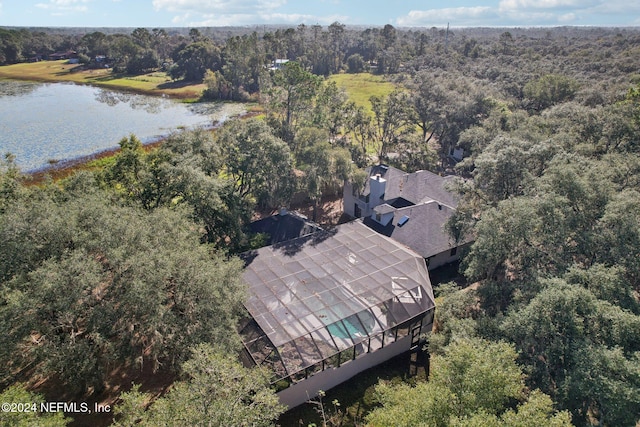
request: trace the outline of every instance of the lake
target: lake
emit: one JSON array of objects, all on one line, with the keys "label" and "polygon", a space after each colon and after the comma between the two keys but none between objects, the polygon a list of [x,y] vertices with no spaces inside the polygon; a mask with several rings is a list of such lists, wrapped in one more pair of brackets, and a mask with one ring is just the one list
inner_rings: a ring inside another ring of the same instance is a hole
[{"label": "lake", "polygon": [[88,86],[59,83],[46,84],[11,81],[0,81],[0,154],[11,153],[16,156],[16,162],[22,171],[28,172],[40,169],[58,161],[75,159],[118,147],[118,142],[133,133],[144,143],[150,143],[181,129],[208,127],[244,112],[244,106],[240,104],[207,103],[187,104],[161,97],[155,97],[109,90]]}]

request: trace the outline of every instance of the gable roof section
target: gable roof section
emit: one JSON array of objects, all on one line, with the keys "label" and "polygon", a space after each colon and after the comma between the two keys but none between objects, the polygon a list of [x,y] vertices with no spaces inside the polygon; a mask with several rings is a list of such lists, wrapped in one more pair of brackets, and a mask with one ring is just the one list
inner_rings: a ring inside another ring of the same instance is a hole
[{"label": "gable roof section", "polygon": [[379,205],[374,208],[374,212],[384,215],[390,213],[395,212],[396,208],[390,205],[385,203],[386,204]]},{"label": "gable roof section", "polygon": [[[456,242],[451,239],[444,228],[447,221],[456,211],[450,207],[434,201],[429,202],[396,210],[392,221],[383,226],[370,217],[363,218],[363,223],[375,231],[386,236],[390,237],[400,243],[409,247],[426,259],[466,242]],[[409,218],[402,226],[397,223],[405,216]]]},{"label": "gable roof section", "polygon": [[[390,166],[382,165],[377,165],[370,168],[368,172],[370,177],[378,174],[386,180],[386,185],[384,199],[393,203],[388,203],[395,206],[397,198],[400,207],[408,203],[417,204],[423,203],[434,200],[455,209],[458,203],[458,199],[455,194],[447,190],[447,185],[456,177],[450,176],[442,177],[429,171],[422,170],[412,173],[408,173]],[[366,195],[370,193],[369,183],[367,182],[362,195]]]},{"label": "gable roof section", "polygon": [[334,230],[321,232],[278,245],[263,248],[244,254],[247,265],[243,276],[249,287],[249,297],[245,305],[258,327],[247,333],[247,328],[241,332],[244,344],[257,365],[270,364],[279,379],[289,376],[402,323],[407,322],[434,307],[434,299],[425,262],[419,254],[365,226],[360,220],[338,226]]}]

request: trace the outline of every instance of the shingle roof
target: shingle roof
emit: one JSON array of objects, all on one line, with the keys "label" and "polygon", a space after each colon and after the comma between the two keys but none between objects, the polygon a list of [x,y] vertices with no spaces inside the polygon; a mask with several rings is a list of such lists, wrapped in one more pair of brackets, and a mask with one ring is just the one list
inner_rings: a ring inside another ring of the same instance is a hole
[{"label": "shingle roof", "polygon": [[[390,201],[401,198],[414,204],[418,204],[434,200],[456,209],[459,200],[455,194],[447,190],[447,186],[455,177],[451,176],[443,177],[428,171],[423,170],[412,173],[408,173],[392,167],[383,165],[377,165],[369,168],[369,176],[374,176],[380,174],[386,181],[386,185],[384,199]],[[369,184],[367,181],[363,194],[365,195],[369,194]]]},{"label": "shingle roof", "polygon": [[390,205],[385,203],[374,208],[374,212],[381,214],[385,214],[394,212],[397,209]]},{"label": "shingle roof", "polygon": [[[424,258],[428,258],[466,242],[454,242],[449,236],[444,227],[449,217],[455,212],[452,208],[434,201],[403,208],[395,211],[393,220],[387,226],[383,226],[370,217],[364,218],[363,223],[377,232],[393,239],[409,247],[418,253]],[[405,216],[409,217],[401,227],[397,224]]]}]

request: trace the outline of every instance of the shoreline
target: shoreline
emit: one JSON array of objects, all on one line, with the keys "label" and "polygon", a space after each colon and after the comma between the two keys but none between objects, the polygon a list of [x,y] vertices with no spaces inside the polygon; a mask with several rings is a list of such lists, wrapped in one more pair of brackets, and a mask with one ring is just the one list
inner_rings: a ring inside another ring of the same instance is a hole
[{"label": "shoreline", "polygon": [[[111,71],[93,70],[77,70],[77,65],[68,64],[64,61],[43,61],[39,63],[26,63],[10,65],[0,67],[0,80],[24,81],[44,84],[49,83],[75,84],[156,97],[165,97],[178,100],[184,103],[196,103],[200,101],[204,85],[174,81],[158,83],[151,87],[137,87],[133,84],[124,84],[128,82],[139,82],[134,77],[140,77],[144,79],[145,75],[137,76],[114,76]],[[111,148],[75,158],[61,160],[22,173],[26,185],[37,185],[49,178],[55,181],[66,177],[79,170],[89,169],[88,164],[93,161],[115,156],[121,149],[116,146]],[[161,145],[171,135],[163,135],[143,144],[143,148],[148,151]],[[250,108],[235,117],[242,119],[249,118],[261,113]],[[210,131],[214,130],[223,123],[217,122],[203,129]],[[18,72],[22,67],[32,70],[35,74],[27,72]],[[105,77],[111,77],[106,81],[97,80]]]},{"label": "shoreline", "polygon": [[52,83],[71,84],[94,87],[96,88],[148,96],[155,97],[165,97],[169,99],[173,99],[185,103],[196,103],[201,101],[201,96],[192,96],[196,94],[169,92],[162,89],[148,89],[129,87],[123,85],[100,82],[86,82],[60,79],[60,80],[37,77],[30,77],[28,76],[20,78],[0,75],[0,80],[6,80],[21,81],[33,83],[48,84]]},{"label": "shoreline", "polygon": [[[38,185],[49,179],[56,181],[67,177],[80,170],[89,170],[93,168],[88,165],[94,161],[112,157],[119,153],[121,149],[118,147],[114,147],[91,154],[70,159],[61,160],[43,167],[22,173],[23,177],[23,183],[27,185]],[[172,135],[167,135],[158,138],[150,142],[143,144],[143,150],[147,152],[159,147]],[[262,114],[257,111],[246,111],[235,118],[242,119],[247,119]],[[217,122],[208,127],[202,129],[213,132],[225,123],[223,122]]]},{"label": "shoreline", "polygon": [[62,61],[42,61],[34,63],[22,63],[0,66],[0,79],[35,82],[36,83],[71,83],[152,96],[164,96],[186,102],[194,102],[199,100],[206,87],[202,82],[198,83],[168,80],[157,80],[156,72],[139,75],[113,74],[112,70],[92,69],[77,69],[81,66]]},{"label": "shoreline", "polygon": [[[54,163],[37,169],[21,173],[24,176],[23,181],[26,185],[38,185],[45,181],[49,178],[54,181],[66,178],[77,171],[91,169],[88,165],[94,161],[114,156],[122,150],[118,147],[104,150],[88,155],[82,156],[75,158],[58,161]],[[145,152],[158,147],[165,141],[167,137],[162,137],[161,139],[142,145]]]}]

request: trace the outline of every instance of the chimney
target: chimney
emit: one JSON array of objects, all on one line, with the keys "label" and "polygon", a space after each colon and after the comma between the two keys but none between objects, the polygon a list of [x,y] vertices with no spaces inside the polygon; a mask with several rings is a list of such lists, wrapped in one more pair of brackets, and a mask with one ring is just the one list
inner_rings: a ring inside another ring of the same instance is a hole
[{"label": "chimney", "polygon": [[386,180],[379,174],[374,175],[376,176],[371,176],[369,184],[370,184],[370,191],[369,204],[370,208],[373,208],[383,203],[384,203],[384,198],[386,187]]}]

